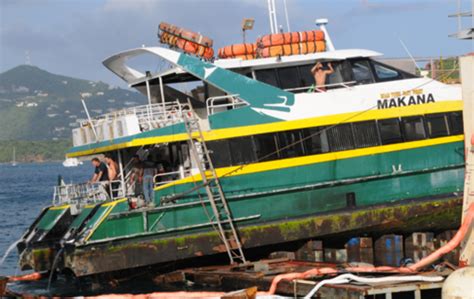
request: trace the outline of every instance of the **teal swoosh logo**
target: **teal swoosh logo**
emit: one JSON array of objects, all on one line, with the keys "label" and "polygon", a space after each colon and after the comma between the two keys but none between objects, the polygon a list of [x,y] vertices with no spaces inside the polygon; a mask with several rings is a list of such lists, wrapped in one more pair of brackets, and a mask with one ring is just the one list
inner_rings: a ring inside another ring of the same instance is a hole
[{"label": "teal swoosh logo", "polygon": [[252,107],[262,109],[275,110],[285,112],[289,112],[295,101],[295,96],[294,94],[236,73],[219,67],[211,63],[202,61],[199,59],[182,53],[176,56],[177,52],[167,49],[158,48],[155,53],[193,75],[206,82],[229,94],[238,94],[240,98],[248,103]]}]

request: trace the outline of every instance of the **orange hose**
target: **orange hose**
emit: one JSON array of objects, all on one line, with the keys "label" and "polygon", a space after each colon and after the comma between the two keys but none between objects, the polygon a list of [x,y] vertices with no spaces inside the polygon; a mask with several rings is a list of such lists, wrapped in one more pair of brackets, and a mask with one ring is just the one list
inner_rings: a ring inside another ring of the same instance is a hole
[{"label": "orange hose", "polygon": [[130,299],[152,299],[175,298],[219,298],[225,294],[224,292],[191,292],[181,291],[179,292],[158,292],[147,294],[134,295],[132,294],[111,294],[95,296],[85,297],[83,298],[92,299],[117,299],[121,298]]},{"label": "orange hose", "polygon": [[462,224],[460,228],[452,239],[446,244],[440,248],[418,262],[411,266],[409,268],[415,271],[431,264],[440,258],[444,255],[455,249],[461,242],[464,238],[467,233],[470,229],[472,222],[474,218],[474,203],[469,206],[469,207],[466,215]]},{"label": "orange hose", "polygon": [[[474,204],[471,204],[461,226],[453,238],[446,244],[418,262],[408,267],[397,267],[381,266],[377,267],[373,266],[363,267],[349,267],[344,269],[344,272],[384,272],[407,273],[413,273],[431,264],[443,256],[456,248],[464,238],[469,230],[474,218]],[[327,274],[336,274],[341,272],[334,268],[315,268],[302,273],[289,273],[278,275],[273,279],[270,289],[267,293],[273,295],[276,291],[278,283],[282,280],[287,280],[302,279],[313,276],[319,276]]]},{"label": "orange hose", "polygon": [[41,279],[42,277],[43,279],[43,274],[42,274],[38,272],[35,272],[33,273],[20,276],[12,276],[8,277],[8,281],[36,281]]}]

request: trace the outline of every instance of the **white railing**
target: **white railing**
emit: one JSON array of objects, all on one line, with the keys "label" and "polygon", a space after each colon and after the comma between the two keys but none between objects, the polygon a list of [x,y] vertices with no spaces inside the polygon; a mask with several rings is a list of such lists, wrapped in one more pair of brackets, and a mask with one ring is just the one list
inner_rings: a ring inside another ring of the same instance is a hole
[{"label": "white railing", "polygon": [[[225,110],[230,107],[233,109],[240,107],[246,106],[249,105],[245,102],[238,98],[239,94],[233,94],[231,95],[225,95],[221,96],[209,97],[206,101],[207,114],[210,115],[215,114],[217,109],[218,111],[216,112],[221,112]],[[223,102],[221,103],[215,103],[217,102]]]},{"label": "white railing", "polygon": [[155,187],[156,187],[178,180],[176,179],[181,179],[191,175],[191,171],[190,170],[186,170],[182,167],[180,167],[180,169],[176,171],[167,172],[163,173],[159,173],[154,176],[153,180]]},{"label": "white railing", "polygon": [[351,88],[351,86],[358,82],[354,81],[349,81],[347,82],[335,83],[322,85],[316,86],[314,85],[302,87],[292,88],[285,89],[285,91],[293,91],[308,90],[308,91],[312,88],[314,88],[315,91],[325,91],[320,89],[320,88],[335,87]]},{"label": "white railing", "polygon": [[107,181],[92,183],[68,184],[56,186],[54,187],[53,202],[52,202],[54,206],[58,206],[66,204],[92,204],[102,202],[111,199],[117,199],[124,196],[121,185],[121,180],[111,182]]},{"label": "white railing", "polygon": [[88,120],[84,120],[80,121],[80,127],[73,130],[73,140],[74,146],[78,146],[91,143],[119,138],[136,134],[145,131],[169,126],[183,122],[182,113],[192,113],[192,108],[188,103],[182,104],[177,101],[173,102],[159,103],[128,108],[112,112],[95,117]]},{"label": "white railing", "polygon": [[[182,121],[182,112],[191,111],[191,107],[187,104],[182,104],[177,101],[173,102],[159,103],[148,105],[144,105],[132,107],[115,111],[98,116],[91,119],[93,125],[104,122],[111,122],[128,115],[136,115],[140,125],[151,124],[152,126],[159,127],[170,125]],[[89,126],[90,122],[86,120],[80,125],[85,126]]]}]

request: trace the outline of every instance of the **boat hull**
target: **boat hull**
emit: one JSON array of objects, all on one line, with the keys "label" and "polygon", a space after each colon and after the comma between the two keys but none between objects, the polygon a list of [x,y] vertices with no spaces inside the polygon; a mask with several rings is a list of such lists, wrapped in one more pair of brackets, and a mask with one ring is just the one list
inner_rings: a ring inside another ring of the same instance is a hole
[{"label": "boat hull", "polygon": [[[374,206],[369,209],[363,208],[345,209],[330,213],[317,214],[306,217],[285,220],[262,224],[239,227],[240,235],[246,254],[257,255],[260,249],[273,245],[273,251],[284,249],[286,244],[300,240],[312,239],[339,238],[343,239],[363,235],[376,236],[385,233],[408,233],[416,231],[437,231],[458,228],[461,219],[462,195],[452,196],[448,197],[410,200],[389,204]],[[205,256],[217,258],[225,254],[225,249],[216,232],[212,231],[166,238],[155,239],[149,237],[120,240],[91,245],[66,247],[63,267],[71,270],[78,277],[173,262],[184,261],[181,266],[190,265],[198,258]]]},{"label": "boat hull", "polygon": [[76,216],[71,214],[70,207],[66,205],[57,207],[51,206],[44,209],[26,232],[17,246],[19,257],[19,266],[21,270],[29,270],[33,269],[39,272],[50,270],[60,241]]},{"label": "boat hull", "polygon": [[[221,176],[220,180],[232,213],[234,223],[239,231],[246,254],[256,255],[267,247],[277,252],[286,244],[314,238],[324,239],[342,235],[353,237],[386,231],[406,233],[423,230],[444,230],[456,228],[459,224],[459,219],[464,176],[464,164],[462,135],[373,148],[260,163],[249,167],[232,176]],[[225,248],[213,227],[211,207],[202,189],[171,202],[164,204],[164,198],[191,189],[196,182],[174,182],[155,190],[155,208],[131,209],[126,198],[86,208],[76,218],[70,228],[71,234],[60,243],[66,244],[59,267],[72,272],[78,277],[137,268],[171,262],[226,257]],[[32,260],[39,260],[33,253]]]}]

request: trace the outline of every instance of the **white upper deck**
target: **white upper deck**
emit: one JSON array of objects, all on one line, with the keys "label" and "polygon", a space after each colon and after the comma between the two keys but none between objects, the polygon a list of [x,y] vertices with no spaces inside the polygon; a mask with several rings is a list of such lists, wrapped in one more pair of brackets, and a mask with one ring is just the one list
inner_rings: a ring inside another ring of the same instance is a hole
[{"label": "white upper deck", "polygon": [[[234,59],[219,59],[213,62],[215,65],[225,69],[234,69],[247,68],[258,69],[287,66],[302,64],[306,62],[323,61],[332,61],[343,60],[353,58],[366,58],[382,56],[380,52],[362,49],[346,49],[342,50],[338,50],[298,55],[254,59],[250,60]],[[159,57],[158,51],[161,47],[143,47],[129,50],[116,54],[103,61],[103,64],[114,73],[125,81],[131,86],[145,82],[145,81],[173,74],[184,74],[186,72],[177,67],[172,68],[146,77],[146,74],[128,65],[127,61],[132,58],[137,56],[151,54]]]}]

